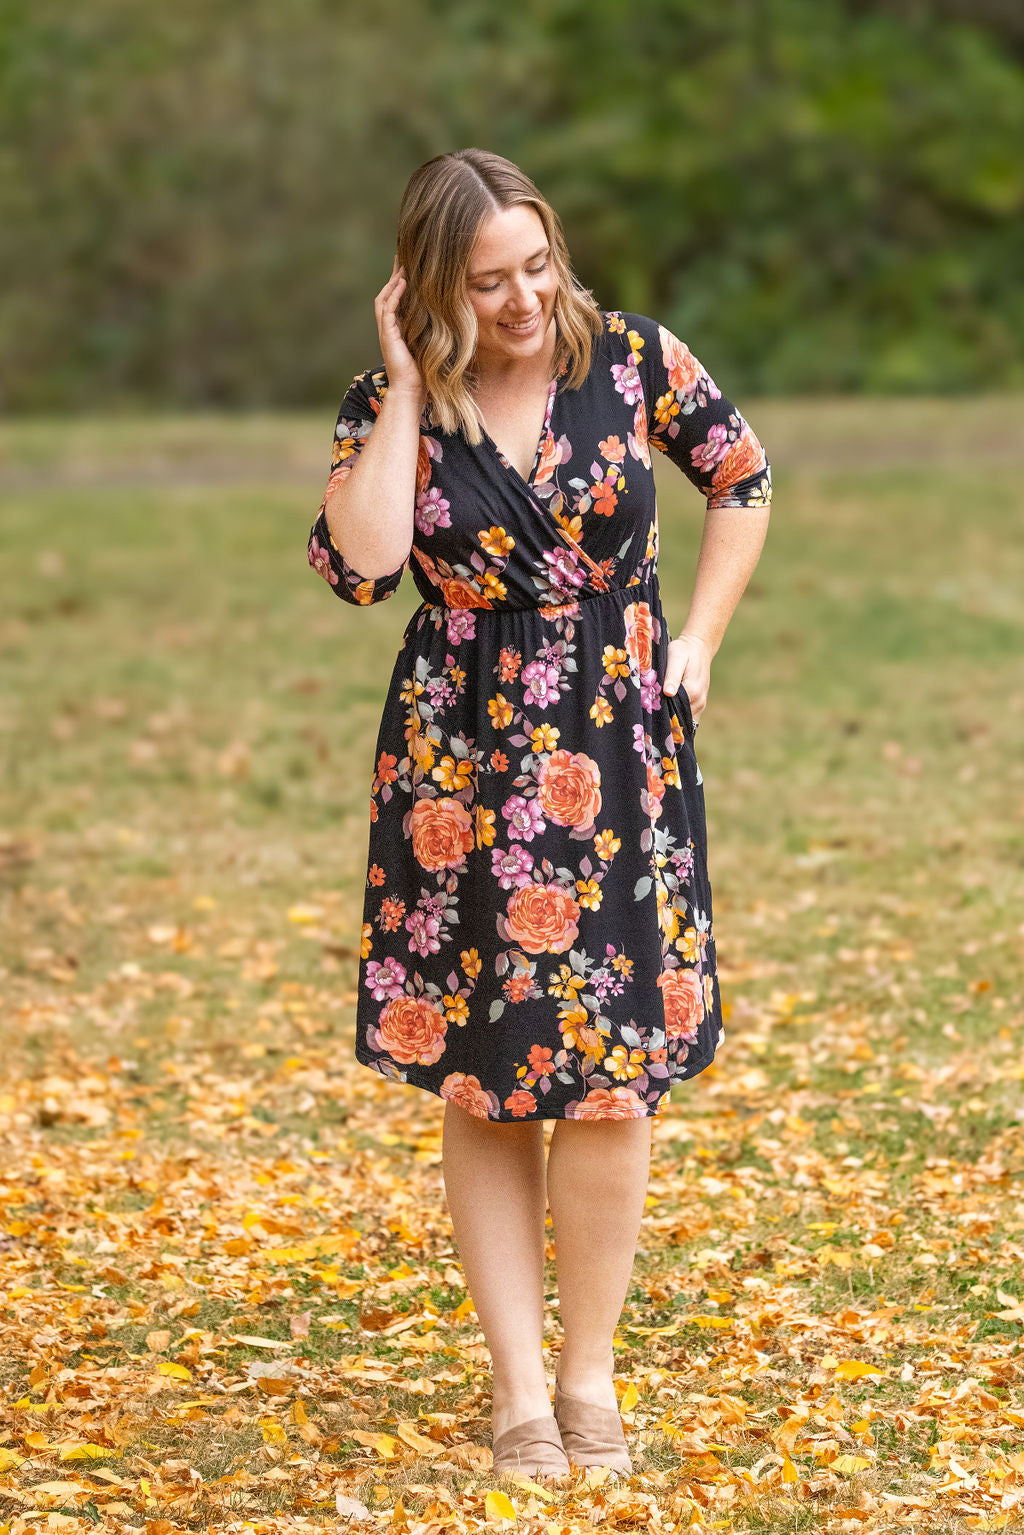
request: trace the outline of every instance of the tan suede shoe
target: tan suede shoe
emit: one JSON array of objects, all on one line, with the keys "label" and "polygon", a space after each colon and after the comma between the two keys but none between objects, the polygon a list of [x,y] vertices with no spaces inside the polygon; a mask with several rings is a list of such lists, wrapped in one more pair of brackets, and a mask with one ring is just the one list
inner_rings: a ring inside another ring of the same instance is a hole
[{"label": "tan suede shoe", "polygon": [[581,1467],[605,1466],[628,1475],[632,1475],[633,1467],[626,1443],[622,1422],[618,1411],[600,1407],[562,1391],[556,1379],[554,1413],[564,1449],[571,1463]]},{"label": "tan suede shoe", "polygon": [[570,1468],[553,1414],[549,1413],[523,1421],[507,1429],[492,1442],[493,1472],[517,1471],[532,1477],[548,1476],[555,1477],[569,1475]]}]

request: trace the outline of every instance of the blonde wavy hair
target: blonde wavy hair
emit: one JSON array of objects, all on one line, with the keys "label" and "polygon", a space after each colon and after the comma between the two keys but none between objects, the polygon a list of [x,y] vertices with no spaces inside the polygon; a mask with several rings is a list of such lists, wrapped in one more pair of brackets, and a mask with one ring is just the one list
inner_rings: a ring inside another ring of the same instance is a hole
[{"label": "blonde wavy hair", "polygon": [[474,147],[437,155],[417,169],[408,182],[400,204],[396,244],[398,263],[409,278],[396,310],[400,330],[425,382],[430,424],[452,434],[462,428],[471,443],[483,441],[483,419],[470,390],[476,379],[474,360],[477,343],[477,320],[468,292],[468,263],[483,225],[495,213],[523,203],[534,208],[543,223],[557,277],[554,373],[567,366],[560,388],[579,388],[590,369],[593,339],[603,331],[603,318],[593,294],[575,279],[559,216],[523,171],[502,156]]}]

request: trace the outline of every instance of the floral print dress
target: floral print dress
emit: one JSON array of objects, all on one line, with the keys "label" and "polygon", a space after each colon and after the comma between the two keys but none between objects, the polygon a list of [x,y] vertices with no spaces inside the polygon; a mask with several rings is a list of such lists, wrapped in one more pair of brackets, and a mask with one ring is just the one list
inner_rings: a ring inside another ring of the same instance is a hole
[{"label": "floral print dress", "polygon": [[[331,540],[322,504],[308,540],[308,561],[341,599],[358,606],[393,596],[409,564],[421,599],[406,626],[384,703],[374,757],[356,1020],[355,1057],[382,1076],[427,1090],[489,1120],[634,1118],[655,1115],[672,1085],[705,1070],[723,1037],[707,859],[704,794],[687,691],[662,692],[670,636],[658,587],[658,520],[651,453],[664,452],[716,507],[765,507],[771,498],[770,466],[755,434],[683,342],[657,321],[639,313],[604,311],[587,378],[578,391],[561,388],[565,371],[551,381],[544,427],[526,480],[487,435],[479,445],[421,422],[413,544],[405,565],[379,579],[362,578]],[[328,489],[348,475],[372,428],[388,385],[381,365],[355,377],[338,414]]]}]

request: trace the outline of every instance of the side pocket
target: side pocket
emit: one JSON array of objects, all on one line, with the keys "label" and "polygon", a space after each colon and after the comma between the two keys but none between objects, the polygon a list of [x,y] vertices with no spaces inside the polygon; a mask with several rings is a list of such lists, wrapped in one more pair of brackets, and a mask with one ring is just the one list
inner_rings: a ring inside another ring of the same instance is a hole
[{"label": "side pocket", "polygon": [[688,694],[684,684],[680,682],[675,698],[681,706],[684,716],[684,726],[689,736],[692,740],[699,723],[694,721],[692,710]]}]

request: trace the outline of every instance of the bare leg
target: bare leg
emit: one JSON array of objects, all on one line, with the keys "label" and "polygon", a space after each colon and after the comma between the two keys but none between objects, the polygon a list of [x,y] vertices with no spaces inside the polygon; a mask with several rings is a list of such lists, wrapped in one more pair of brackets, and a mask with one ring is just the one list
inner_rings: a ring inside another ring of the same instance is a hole
[{"label": "bare leg", "polygon": [[492,1432],[495,1438],[509,1427],[551,1411],[543,1354],[545,1217],[546,1211],[543,1122],[517,1124],[488,1122],[451,1103],[446,1103],[442,1141],[443,1177],[457,1251],[493,1363]]},{"label": "bare leg", "polygon": [[595,1405],[614,1409],[618,1405],[613,1386],[613,1339],[631,1279],[637,1241],[646,1198],[650,1168],[651,1118],[626,1121],[556,1121],[547,1164],[547,1192],[554,1225],[559,1302],[564,1339],[556,1375],[561,1389]]}]

